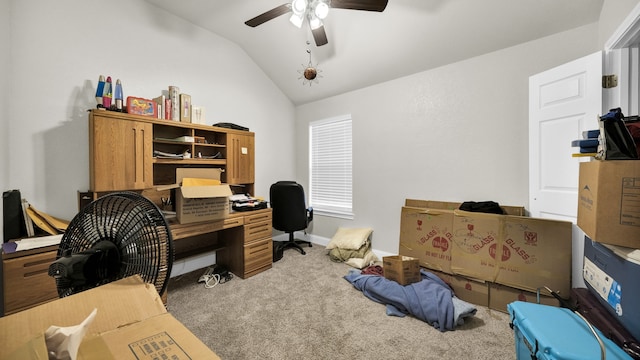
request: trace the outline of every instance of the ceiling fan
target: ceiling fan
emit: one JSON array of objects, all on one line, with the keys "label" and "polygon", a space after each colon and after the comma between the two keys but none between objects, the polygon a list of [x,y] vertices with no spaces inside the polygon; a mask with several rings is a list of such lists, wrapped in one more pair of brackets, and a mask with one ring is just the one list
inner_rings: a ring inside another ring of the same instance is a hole
[{"label": "ceiling fan", "polygon": [[288,13],[292,13],[290,20],[296,27],[301,28],[305,19],[307,20],[311,29],[316,45],[321,46],[328,43],[322,20],[326,18],[330,8],[383,12],[387,5],[388,0],[292,0],[291,2],[276,7],[253,18],[244,23],[251,27],[255,27],[275,18]]}]

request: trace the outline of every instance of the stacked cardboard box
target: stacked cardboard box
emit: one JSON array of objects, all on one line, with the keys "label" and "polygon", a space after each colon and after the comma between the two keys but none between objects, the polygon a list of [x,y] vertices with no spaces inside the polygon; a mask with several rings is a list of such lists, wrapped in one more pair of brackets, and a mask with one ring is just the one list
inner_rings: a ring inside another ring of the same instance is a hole
[{"label": "stacked cardboard box", "polygon": [[629,160],[609,161],[594,160],[594,161],[580,163],[579,182],[578,216],[577,224],[592,240],[602,243],[640,249],[640,161]]},{"label": "stacked cardboard box", "polygon": [[595,160],[593,161],[580,163],[578,209],[577,225],[585,232],[583,274],[586,286],[607,312],[634,337],[640,336],[640,306],[638,300],[640,293],[640,287],[637,280],[640,275],[640,214],[640,160]]},{"label": "stacked cardboard box", "polygon": [[[418,258],[421,266],[454,276],[455,280],[478,290],[471,298],[475,298],[474,303],[491,307],[506,312],[508,300],[538,299],[541,293],[543,303],[557,304],[549,295],[543,288],[547,287],[568,297],[571,289],[571,256],[572,224],[568,222],[527,217],[523,216],[524,209],[520,207],[502,207],[508,215],[488,214],[456,210],[459,204],[453,203],[407,199],[401,213],[400,254]],[[487,297],[482,297],[486,291]]]}]

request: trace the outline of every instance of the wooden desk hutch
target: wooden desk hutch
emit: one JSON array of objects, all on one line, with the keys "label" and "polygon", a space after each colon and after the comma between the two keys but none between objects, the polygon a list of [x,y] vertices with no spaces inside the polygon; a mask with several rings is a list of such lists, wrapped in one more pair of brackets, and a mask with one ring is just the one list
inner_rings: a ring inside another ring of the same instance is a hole
[{"label": "wooden desk hutch", "polygon": [[[91,110],[89,116],[90,195],[94,200],[108,193],[118,191],[137,191],[161,206],[161,198],[171,197],[171,190],[156,191],[157,186],[175,184],[177,167],[222,168],[222,181],[231,185],[233,192],[254,194],[254,142],[255,136],[253,132],[168,120],[160,120],[147,117],[102,110]],[[233,273],[243,279],[272,268],[272,234],[271,209],[244,212],[232,212],[226,219],[214,221],[179,225],[175,219],[169,220],[174,243],[176,261],[206,251],[216,251],[216,262],[227,267]],[[48,248],[38,252],[29,251],[24,254],[3,254],[3,311],[0,315],[13,313],[54,299],[58,295],[55,291],[55,281],[47,275],[46,269],[55,256],[55,249]],[[183,159],[171,159],[153,156],[156,151],[176,154],[189,153],[192,157]],[[198,142],[184,142],[172,140],[183,136],[194,137]],[[6,290],[19,287],[25,291]]]}]

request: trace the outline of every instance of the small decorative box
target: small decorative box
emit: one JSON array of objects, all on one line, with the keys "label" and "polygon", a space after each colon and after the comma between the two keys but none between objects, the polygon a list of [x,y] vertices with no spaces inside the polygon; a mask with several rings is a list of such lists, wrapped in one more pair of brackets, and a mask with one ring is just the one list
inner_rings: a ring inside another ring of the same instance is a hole
[{"label": "small decorative box", "polygon": [[147,116],[157,117],[157,106],[155,101],[148,99],[141,98],[129,96],[127,99],[127,112],[130,114],[142,115]]}]

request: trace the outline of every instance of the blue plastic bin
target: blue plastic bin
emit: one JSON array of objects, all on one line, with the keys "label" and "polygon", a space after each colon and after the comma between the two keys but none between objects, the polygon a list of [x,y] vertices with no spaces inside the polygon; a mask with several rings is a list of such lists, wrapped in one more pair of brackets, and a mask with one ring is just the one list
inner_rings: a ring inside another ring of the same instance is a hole
[{"label": "blue plastic bin", "polygon": [[603,244],[593,241],[585,235],[583,274],[586,286],[605,307],[631,334],[635,339],[640,340],[640,266],[632,255],[634,255],[633,249],[626,249],[614,246],[609,247]]},{"label": "blue plastic bin", "polygon": [[[529,360],[533,359],[546,360],[580,360],[601,359],[601,349],[597,340],[585,322],[577,315],[568,309],[539,304],[516,301],[507,305],[514,331],[516,360]],[[633,359],[627,354],[598,330],[594,328],[605,345],[607,360]]]}]

